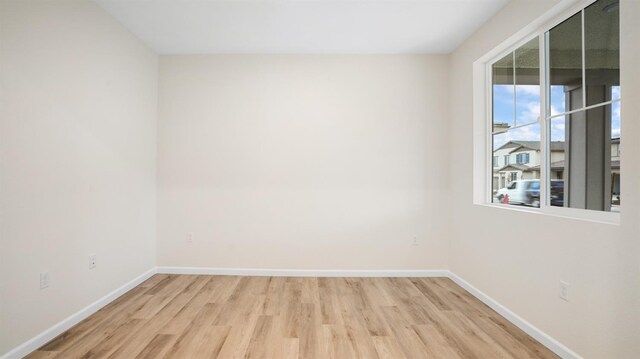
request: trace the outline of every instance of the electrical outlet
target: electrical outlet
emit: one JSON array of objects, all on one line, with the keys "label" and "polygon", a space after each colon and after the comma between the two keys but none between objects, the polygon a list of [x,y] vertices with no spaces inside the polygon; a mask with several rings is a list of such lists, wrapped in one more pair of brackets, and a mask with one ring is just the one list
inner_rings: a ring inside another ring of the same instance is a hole
[{"label": "electrical outlet", "polygon": [[189,232],[188,234],[187,232],[186,238],[186,242],[189,243],[193,243],[193,233]]},{"label": "electrical outlet", "polygon": [[49,287],[50,283],[50,275],[49,271],[44,271],[40,273],[40,289],[44,289]]},{"label": "electrical outlet", "polygon": [[413,238],[412,242],[412,246],[418,246],[419,244],[418,237],[414,235]]},{"label": "electrical outlet", "polygon": [[562,281],[560,281],[559,290],[559,298],[568,302],[569,300],[569,290],[570,284],[566,282]]},{"label": "electrical outlet", "polygon": [[91,254],[90,256],[89,254],[89,269],[94,269],[96,266],[96,256],[95,254]]}]

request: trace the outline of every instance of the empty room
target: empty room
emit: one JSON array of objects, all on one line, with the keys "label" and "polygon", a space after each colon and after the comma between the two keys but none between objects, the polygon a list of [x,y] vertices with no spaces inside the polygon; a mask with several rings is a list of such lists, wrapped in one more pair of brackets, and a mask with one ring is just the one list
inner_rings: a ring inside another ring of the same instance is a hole
[{"label": "empty room", "polygon": [[0,0],[0,358],[253,358],[482,359],[503,358],[640,359],[640,136],[640,65],[640,0]]}]

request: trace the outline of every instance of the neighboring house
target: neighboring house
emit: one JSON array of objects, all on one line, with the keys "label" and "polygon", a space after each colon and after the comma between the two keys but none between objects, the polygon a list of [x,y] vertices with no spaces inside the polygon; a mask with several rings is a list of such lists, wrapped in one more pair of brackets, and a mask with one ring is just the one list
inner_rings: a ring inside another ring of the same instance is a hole
[{"label": "neighboring house", "polygon": [[[536,141],[510,141],[493,151],[493,190],[496,191],[507,186],[511,181],[525,179],[539,179],[541,162],[540,151],[540,142]],[[564,179],[565,161],[565,143],[561,141],[557,141],[551,142],[551,166],[550,175],[551,179]],[[611,139],[611,185],[614,196],[620,194],[620,138]]]},{"label": "neighboring house", "polygon": [[[524,179],[539,179],[541,159],[540,154],[540,141],[509,141],[494,151],[493,156],[493,191],[506,187],[512,181]],[[552,162],[564,159],[564,142],[551,142],[551,158]],[[552,170],[551,179],[562,179],[562,171],[558,173]]]}]

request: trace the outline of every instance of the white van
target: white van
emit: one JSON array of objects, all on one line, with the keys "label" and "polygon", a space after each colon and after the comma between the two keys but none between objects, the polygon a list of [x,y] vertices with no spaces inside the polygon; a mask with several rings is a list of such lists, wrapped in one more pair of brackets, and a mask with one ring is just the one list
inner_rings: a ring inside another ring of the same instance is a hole
[{"label": "white van", "polygon": [[508,186],[497,191],[496,196],[497,200],[501,203],[526,205],[535,207],[539,207],[540,179],[531,179],[529,180],[518,180],[510,182]]}]

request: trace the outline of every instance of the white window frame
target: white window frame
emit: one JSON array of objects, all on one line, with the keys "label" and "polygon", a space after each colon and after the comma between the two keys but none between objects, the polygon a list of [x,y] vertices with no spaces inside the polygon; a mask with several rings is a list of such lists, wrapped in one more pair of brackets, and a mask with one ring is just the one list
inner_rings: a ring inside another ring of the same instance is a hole
[{"label": "white window frame", "polygon": [[[473,133],[474,162],[473,174],[474,178],[473,199],[474,204],[488,207],[603,223],[620,225],[620,213],[564,207],[549,206],[548,190],[549,172],[547,168],[550,154],[547,149],[547,134],[550,130],[547,120],[547,100],[548,96],[546,82],[548,77],[545,38],[547,32],[593,3],[598,0],[563,0],[539,18],[510,37],[494,49],[473,63]],[[540,145],[541,153],[540,208],[523,207],[493,202],[493,190],[492,186],[493,172],[492,158],[493,154],[492,141],[493,127],[492,104],[492,65],[499,60],[536,37],[539,39],[541,80],[540,85],[540,114],[539,123],[541,132]],[[623,158],[621,154],[620,161],[622,169]],[[585,106],[582,110],[590,108]],[[622,13],[622,1],[620,5]]]}]

